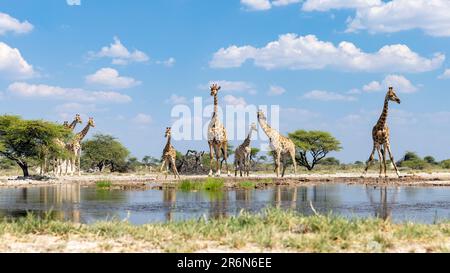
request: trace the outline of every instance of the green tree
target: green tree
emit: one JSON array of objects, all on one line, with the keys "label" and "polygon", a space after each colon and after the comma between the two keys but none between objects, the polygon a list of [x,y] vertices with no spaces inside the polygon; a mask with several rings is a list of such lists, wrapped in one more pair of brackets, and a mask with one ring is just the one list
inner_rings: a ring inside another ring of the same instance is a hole
[{"label": "green tree", "polygon": [[330,158],[326,158],[319,162],[321,163],[318,164],[322,165],[331,166],[338,166],[340,165],[340,161],[337,159],[333,157],[328,157]]},{"label": "green tree", "polygon": [[424,159],[424,161],[432,165],[436,165],[438,164],[434,157],[432,156],[425,156]]},{"label": "green tree", "polygon": [[449,169],[450,169],[450,159],[445,160],[441,161],[441,163],[440,163],[442,167],[442,168]]},{"label": "green tree", "polygon": [[430,164],[426,161],[419,157],[415,152],[407,151],[403,157],[397,164],[398,166],[402,167],[406,167],[411,169],[420,170],[426,169]]},{"label": "green tree", "polygon": [[122,145],[117,139],[110,135],[96,134],[91,139],[87,140],[82,143],[82,155],[81,159],[83,167],[88,168],[92,168],[96,167],[102,172],[106,166],[110,168],[111,172],[118,171],[127,163],[127,159],[130,153],[127,148]]},{"label": "green tree", "polygon": [[142,162],[146,167],[154,166],[153,167],[158,165],[160,164],[160,160],[152,156],[149,156],[147,155],[143,157]]},{"label": "green tree", "polygon": [[22,170],[24,178],[29,176],[29,168],[32,164],[42,162],[46,156],[50,154],[55,155],[64,155],[66,152],[64,148],[57,145],[55,139],[67,140],[72,133],[63,126],[50,122],[39,120],[23,120],[20,116],[4,115],[0,117],[0,154],[18,164]]},{"label": "green tree", "polygon": [[289,136],[293,141],[296,146],[296,152],[297,154],[296,159],[299,165],[306,167],[308,170],[312,170],[318,162],[319,163],[330,152],[335,151],[339,151],[342,149],[341,144],[337,139],[333,137],[330,133],[321,131],[312,131],[298,130],[289,134]]}]

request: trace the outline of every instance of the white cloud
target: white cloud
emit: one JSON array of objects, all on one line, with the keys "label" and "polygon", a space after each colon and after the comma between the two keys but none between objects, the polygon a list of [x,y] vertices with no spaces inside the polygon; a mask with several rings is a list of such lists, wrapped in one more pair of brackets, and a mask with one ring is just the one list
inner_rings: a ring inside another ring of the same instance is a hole
[{"label": "white cloud", "polygon": [[168,98],[165,102],[169,104],[186,104],[188,103],[188,99],[185,97],[174,94],[172,94],[169,99]]},{"label": "white cloud", "polygon": [[362,8],[376,6],[381,4],[381,0],[324,0],[308,0],[302,5],[302,10],[307,11],[328,11],[334,9],[349,9]]},{"label": "white cloud", "polygon": [[209,87],[213,84],[217,84],[221,87],[221,91],[224,92],[246,92],[250,94],[256,94],[256,92],[254,84],[249,82],[243,81],[233,81],[221,80],[217,80],[215,81],[211,81],[206,85],[200,85],[199,88],[203,90],[207,88],[209,91]]},{"label": "white cloud", "polygon": [[382,85],[377,81],[373,81],[363,86],[363,91],[367,92],[371,92],[378,91],[382,90]]},{"label": "white cloud", "polygon": [[240,106],[246,106],[247,104],[244,98],[240,97],[236,97],[232,95],[228,95],[224,96],[225,105]]},{"label": "white cloud", "polygon": [[134,79],[130,77],[125,77],[119,76],[119,72],[112,68],[102,68],[93,74],[86,76],[86,82],[92,84],[96,84],[105,86],[114,89],[124,89],[133,87],[141,84],[141,82]]},{"label": "white cloud", "polygon": [[439,79],[450,79],[450,69],[446,69],[443,73],[444,74],[439,75],[438,78]]},{"label": "white cloud", "polygon": [[137,124],[144,125],[150,124],[153,120],[151,116],[147,114],[139,113],[132,119],[133,122]]},{"label": "white cloud", "polygon": [[355,97],[351,96],[343,95],[338,93],[326,91],[318,90],[312,90],[304,95],[303,98],[314,100],[325,101],[355,101],[356,99]]},{"label": "white cloud", "polygon": [[161,64],[167,67],[171,67],[175,65],[176,61],[175,58],[171,57],[169,59],[162,61],[156,61],[157,64]]},{"label": "white cloud", "polygon": [[28,78],[32,77],[36,75],[32,65],[28,64],[26,60],[22,56],[20,52],[17,48],[12,48],[6,44],[0,41],[0,72],[3,74],[13,78]]},{"label": "white cloud", "polygon": [[88,91],[78,88],[64,88],[56,86],[52,86],[41,84],[38,85],[34,84],[30,84],[23,82],[14,82],[8,86],[8,91],[17,96],[28,98],[47,98],[59,100],[64,100],[76,102],[84,102],[117,103],[126,103],[132,100],[129,96],[117,92],[97,91]]},{"label": "white cloud", "polygon": [[0,35],[2,35],[8,32],[12,32],[20,34],[27,33],[33,30],[34,26],[27,21],[21,22],[17,19],[12,17],[9,15],[5,13],[0,12]]},{"label": "white cloud", "polygon": [[267,0],[241,0],[241,4],[249,10],[254,11],[270,10],[273,6],[279,7],[277,6],[284,6],[301,2],[301,0],[271,0],[273,1]]},{"label": "white cloud", "polygon": [[286,91],[283,87],[279,86],[271,85],[273,86],[270,86],[268,93],[269,96],[276,96],[284,94]]},{"label": "white cloud", "polygon": [[390,74],[392,75],[387,75],[381,83],[378,81],[373,81],[363,86],[363,91],[368,92],[374,92],[386,90],[389,86],[393,86],[396,91],[400,93],[412,93],[417,91],[418,87],[411,83],[412,82],[403,76],[401,75]]},{"label": "white cloud", "polygon": [[71,6],[80,6],[81,4],[81,0],[66,0],[66,3]]},{"label": "white cloud", "polygon": [[354,88],[350,89],[348,92],[347,90],[347,94],[353,95],[360,94],[361,94],[361,90],[357,88]]},{"label": "white cloud", "polygon": [[99,58],[103,57],[112,58],[112,64],[121,65],[125,65],[132,62],[145,62],[149,60],[149,58],[144,52],[137,50],[131,52],[123,45],[118,37],[114,37],[114,42],[108,46],[103,47],[100,51],[96,53],[90,52],[90,56]]},{"label": "white cloud", "polygon": [[419,29],[432,36],[450,36],[450,1],[446,0],[395,0],[387,2],[383,2],[378,5],[368,7],[364,7],[357,9],[355,17],[350,19],[347,30],[351,32],[361,30],[367,30],[372,33],[388,33],[415,29]]},{"label": "white cloud", "polygon": [[269,70],[282,68],[293,69],[318,69],[331,68],[348,71],[366,71],[375,72],[380,71],[387,72],[421,72],[433,70],[441,66],[445,58],[445,54],[437,53],[430,59],[425,58],[410,50],[408,46],[400,44],[388,45],[384,46],[376,52],[372,53],[366,53],[352,43],[344,41],[340,43],[336,48],[332,42],[321,41],[314,35],[300,36],[291,33],[279,36],[278,40],[270,42],[264,47],[260,48],[256,48],[252,46],[245,46],[239,47],[235,45],[225,48],[219,49],[213,56],[209,66],[216,68],[225,68],[238,67],[248,60],[253,60],[255,65]]}]

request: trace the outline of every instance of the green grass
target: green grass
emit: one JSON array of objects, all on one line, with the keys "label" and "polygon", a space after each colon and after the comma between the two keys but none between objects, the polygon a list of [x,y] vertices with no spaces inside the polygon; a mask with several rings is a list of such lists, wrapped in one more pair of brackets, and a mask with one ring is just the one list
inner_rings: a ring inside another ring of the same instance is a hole
[{"label": "green grass", "polygon": [[218,178],[207,178],[207,179],[203,181],[183,180],[178,186],[180,190],[185,191],[196,191],[200,190],[211,191],[218,191],[223,189],[224,187],[224,179]]},{"label": "green grass", "polygon": [[240,182],[238,186],[241,188],[248,189],[254,189],[256,187],[256,183],[251,181],[243,181],[241,182]]},{"label": "green grass", "polygon": [[107,180],[100,180],[95,182],[97,190],[98,189],[110,189],[112,186],[112,182]]},{"label": "green grass", "polygon": [[172,252],[187,252],[198,251],[219,245],[224,249],[245,251],[251,249],[258,251],[276,250],[281,251],[336,252],[387,252],[396,251],[409,252],[417,249],[435,252],[447,252],[450,247],[450,221],[430,225],[409,223],[397,224],[373,218],[367,219],[348,219],[331,215],[327,216],[305,216],[292,211],[285,211],[269,208],[258,214],[253,214],[242,212],[238,216],[211,220],[200,219],[165,223],[134,226],[126,222],[117,220],[86,225],[67,222],[55,221],[48,217],[40,217],[30,214],[25,217],[12,221],[0,220],[0,241],[7,234],[22,242],[27,235],[44,235],[57,236],[62,242],[75,235],[81,240],[88,242],[97,241],[100,245],[104,245],[104,249],[99,249],[106,251],[110,249],[111,241],[122,242],[124,248],[120,251],[132,251],[131,247],[138,246],[161,251]]}]

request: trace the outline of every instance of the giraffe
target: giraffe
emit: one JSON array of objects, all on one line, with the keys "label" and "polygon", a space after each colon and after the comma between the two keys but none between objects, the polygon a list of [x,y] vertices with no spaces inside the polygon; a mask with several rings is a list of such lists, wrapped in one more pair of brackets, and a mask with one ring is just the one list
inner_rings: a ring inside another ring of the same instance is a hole
[{"label": "giraffe", "polygon": [[176,165],[176,150],[171,144],[171,127],[167,127],[165,133],[165,137],[167,138],[167,142],[163,150],[162,159],[162,164],[160,170],[161,173],[166,165],[165,179],[167,179],[167,175],[170,163],[172,166],[172,170],[176,179],[180,179],[179,173],[178,173]]},{"label": "giraffe", "polygon": [[[208,128],[208,141],[210,152],[210,167],[209,176],[212,176],[213,172],[212,167],[213,163],[213,159],[214,153],[216,160],[216,176],[220,176],[221,172],[222,166],[224,160],[228,177],[230,174],[227,162],[228,153],[227,151],[228,143],[226,130],[221,122],[218,116],[218,91],[222,88],[216,84],[212,84],[210,88],[210,95],[214,97],[214,111],[210,122]],[[220,162],[221,154],[223,158]]]},{"label": "giraffe", "polygon": [[288,155],[290,156],[294,166],[294,175],[296,172],[296,161],[295,156],[296,152],[295,145],[292,140],[282,135],[277,131],[269,126],[263,111],[259,110],[257,113],[257,117],[260,125],[268,137],[270,141],[270,145],[274,155],[275,166],[275,170],[277,177],[279,177],[281,160],[283,164],[282,177],[284,177],[284,175],[287,163],[286,160]]},{"label": "giraffe", "polygon": [[[73,172],[76,171],[76,170],[78,166],[78,175],[81,175],[81,167],[80,163],[81,159],[81,143],[87,134],[90,128],[91,127],[95,127],[95,123],[93,118],[91,117],[90,116],[87,124],[83,129],[83,130],[76,134],[74,138],[66,145],[66,149],[69,151],[70,155],[69,161],[71,170],[71,175],[73,175]],[[67,165],[66,167],[66,174],[67,172]]]},{"label": "giraffe", "polygon": [[[78,114],[76,114],[74,120],[69,125],[68,121],[64,121],[63,126],[67,129],[73,132],[77,125],[77,124],[81,124],[82,122],[81,116]],[[53,163],[54,164],[53,171],[55,175],[62,174],[62,172],[63,164],[67,164],[67,161],[65,160],[60,159],[56,158]],[[65,143],[59,139],[55,139],[54,141],[56,145],[60,147],[61,148],[66,148],[66,143]]]},{"label": "giraffe", "polygon": [[394,91],[393,87],[389,87],[387,93],[385,97],[383,110],[380,117],[377,122],[372,131],[373,147],[372,151],[366,165],[363,175],[365,175],[371,163],[374,159],[375,150],[377,150],[379,159],[380,165],[379,177],[382,177],[383,168],[384,170],[385,177],[387,177],[386,170],[386,149],[389,154],[390,158],[395,170],[398,177],[400,177],[400,175],[396,165],[391,151],[389,138],[390,134],[389,128],[387,125],[387,120],[389,104],[389,101],[393,101],[400,104],[400,100]]},{"label": "giraffe", "polygon": [[236,148],[234,156],[235,156],[234,163],[235,172],[235,176],[237,176],[237,170],[239,167],[240,175],[242,178],[242,172],[244,169],[244,175],[249,176],[250,164],[250,160],[251,148],[250,146],[252,133],[253,131],[257,132],[257,128],[255,123],[251,123],[250,130],[246,138],[243,143]]}]

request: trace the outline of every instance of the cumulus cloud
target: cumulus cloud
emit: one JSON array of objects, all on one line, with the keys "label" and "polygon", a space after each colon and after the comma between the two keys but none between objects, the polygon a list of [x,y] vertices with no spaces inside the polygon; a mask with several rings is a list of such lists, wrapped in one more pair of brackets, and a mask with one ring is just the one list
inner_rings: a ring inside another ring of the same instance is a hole
[{"label": "cumulus cloud", "polygon": [[267,69],[267,70],[284,68],[296,70],[299,69],[317,69],[332,68],[347,71],[386,72],[421,72],[433,70],[441,66],[445,59],[445,55],[440,53],[435,53],[433,57],[429,59],[421,56],[405,45],[401,44],[388,45],[384,46],[374,53],[367,53],[352,43],[344,41],[335,46],[333,43],[319,40],[315,35],[300,36],[291,33],[279,36],[278,40],[270,42],[265,47],[257,48],[249,45],[238,47],[240,46],[233,45],[227,48],[222,48],[213,54],[213,58],[210,62],[210,66],[214,68],[226,68],[239,67],[249,60],[253,61],[254,65]]},{"label": "cumulus cloud", "polygon": [[169,59],[162,61],[156,61],[157,64],[161,64],[167,67],[171,67],[175,65],[176,61],[175,58],[171,57]]},{"label": "cumulus cloud", "polygon": [[411,93],[416,92],[419,88],[413,84],[405,77],[401,75],[400,75],[390,74],[392,75],[387,75],[382,82],[377,81],[373,81],[363,86],[363,91],[368,92],[386,91],[389,86],[393,86],[396,91],[400,93]]},{"label": "cumulus cloud", "polygon": [[307,11],[328,11],[334,9],[351,9],[371,7],[380,5],[383,2],[380,0],[348,0],[344,1],[340,0],[308,0],[302,5],[302,10]]},{"label": "cumulus cloud", "polygon": [[319,90],[313,90],[304,94],[303,98],[314,100],[325,101],[355,101],[356,99],[355,97],[327,91]]},{"label": "cumulus cloud", "polygon": [[274,6],[278,7],[279,6],[284,6],[292,4],[301,2],[301,0],[271,0],[273,1],[267,0],[241,0],[241,4],[248,10],[255,11],[269,10],[270,9]]},{"label": "cumulus cloud", "polygon": [[132,100],[129,96],[117,92],[99,91],[89,91],[78,88],[65,88],[57,86],[53,86],[42,84],[30,84],[23,82],[14,82],[8,86],[8,91],[15,95],[26,98],[43,98],[59,100],[64,100],[76,102],[88,102],[95,103],[93,102],[106,103],[126,103]]},{"label": "cumulus cloud", "polygon": [[142,113],[138,113],[132,120],[133,122],[140,125],[146,125],[150,124],[153,120],[151,116],[147,114]]},{"label": "cumulus cloud", "polygon": [[439,75],[438,78],[439,79],[450,79],[450,69],[446,69],[443,73],[444,74]]},{"label": "cumulus cloud", "polygon": [[12,48],[6,44],[0,41],[0,72],[4,75],[14,78],[28,78],[32,77],[36,75],[32,65],[28,64],[28,63],[22,56],[20,52],[17,48]]},{"label": "cumulus cloud", "polygon": [[165,102],[169,104],[186,104],[188,103],[188,99],[186,97],[177,95],[178,94],[172,94]]},{"label": "cumulus cloud", "polygon": [[66,0],[67,5],[74,6],[80,6],[81,4],[81,0]]},{"label": "cumulus cloud", "polygon": [[268,93],[269,96],[278,96],[284,94],[286,91],[283,87],[279,86],[271,85],[273,86],[270,86]]},{"label": "cumulus cloud", "polygon": [[102,68],[93,74],[86,76],[86,82],[92,84],[96,84],[108,87],[114,89],[124,89],[133,87],[141,84],[141,82],[134,79],[130,77],[126,77],[120,76],[118,71],[112,68]]},{"label": "cumulus cloud", "polygon": [[246,106],[247,104],[244,98],[240,97],[236,97],[232,95],[228,95],[224,96],[225,105],[240,106]]},{"label": "cumulus cloud", "polygon": [[33,30],[33,25],[27,21],[20,22],[19,20],[5,13],[0,12],[0,35],[2,35],[8,32],[14,32],[12,33],[22,34],[27,33]]},{"label": "cumulus cloud", "polygon": [[118,37],[114,37],[114,42],[108,46],[103,47],[98,53],[92,52],[89,53],[90,57],[96,58],[100,58],[104,57],[108,58],[112,58],[112,64],[121,65],[125,65],[134,62],[145,62],[149,60],[149,57],[143,52],[136,49],[132,52],[131,52],[123,45]]}]

